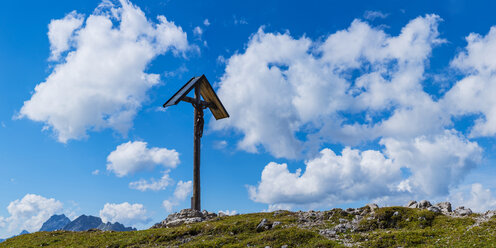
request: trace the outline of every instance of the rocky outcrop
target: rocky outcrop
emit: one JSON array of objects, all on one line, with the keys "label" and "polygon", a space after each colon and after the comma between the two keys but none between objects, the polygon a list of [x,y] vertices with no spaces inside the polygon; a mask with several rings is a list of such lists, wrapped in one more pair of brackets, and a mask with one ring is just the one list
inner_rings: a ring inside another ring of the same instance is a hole
[{"label": "rocky outcrop", "polygon": [[216,213],[209,212],[205,210],[201,211],[189,209],[184,209],[179,212],[170,214],[166,219],[159,223],[155,224],[152,228],[164,228],[178,226],[184,224],[189,224],[198,222],[207,221],[218,217]]},{"label": "rocky outcrop", "polygon": [[455,217],[459,217],[466,216],[472,214],[472,210],[470,208],[466,208],[462,206],[459,207],[453,211],[452,210],[452,206],[450,202],[441,202],[434,205],[432,205],[429,201],[425,200],[423,200],[419,202],[412,200],[407,203],[404,207],[413,208],[426,209],[433,212],[440,213],[451,216]]},{"label": "rocky outcrop", "polygon": [[256,230],[259,232],[271,229],[273,225],[273,223],[268,221],[267,219],[262,219],[260,223],[257,225]]},{"label": "rocky outcrop", "polygon": [[441,202],[434,205],[439,208],[441,211],[441,212],[446,214],[447,213],[451,213],[452,211],[452,207],[450,202]]},{"label": "rocky outcrop", "polygon": [[454,213],[459,216],[465,216],[469,215],[473,213],[471,209],[470,208],[466,208],[463,206],[462,206],[458,207],[458,208],[454,210]]},{"label": "rocky outcrop", "polygon": [[54,215],[52,216],[44,223],[39,231],[51,231],[62,230],[65,226],[71,222],[69,218],[68,218],[63,214],[59,215]]}]

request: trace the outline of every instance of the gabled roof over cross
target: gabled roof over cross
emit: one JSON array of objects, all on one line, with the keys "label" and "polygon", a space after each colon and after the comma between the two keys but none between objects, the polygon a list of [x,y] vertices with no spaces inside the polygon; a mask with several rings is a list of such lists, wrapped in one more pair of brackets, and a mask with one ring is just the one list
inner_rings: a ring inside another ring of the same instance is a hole
[{"label": "gabled roof over cross", "polygon": [[213,115],[217,120],[229,117],[229,115],[210,84],[205,75],[198,77],[193,77],[162,106],[165,108],[177,104],[181,101],[185,101],[187,102],[194,103],[195,99],[191,98],[187,96],[190,91],[195,88],[196,85],[199,85],[200,89],[200,93],[202,97],[205,101],[204,103],[209,108]]}]

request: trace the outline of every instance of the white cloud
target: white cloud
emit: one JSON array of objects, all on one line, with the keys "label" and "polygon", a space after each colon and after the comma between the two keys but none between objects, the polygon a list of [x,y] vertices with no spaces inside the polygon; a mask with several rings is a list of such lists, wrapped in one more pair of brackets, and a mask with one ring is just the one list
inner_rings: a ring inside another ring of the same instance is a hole
[{"label": "white cloud", "polygon": [[92,175],[99,175],[100,173],[101,172],[97,169],[93,171],[92,170]]},{"label": "white cloud", "polygon": [[182,182],[184,181],[179,181],[174,192],[174,195],[175,199],[179,200],[183,200],[185,199],[191,194],[192,190],[192,181]]},{"label": "white cloud", "polygon": [[[418,137],[407,142],[390,138],[381,141],[385,148],[382,152],[373,150],[361,151],[347,147],[342,150],[341,155],[337,155],[330,149],[323,149],[319,156],[305,162],[306,166],[305,171],[298,169],[293,173],[289,171],[286,164],[269,163],[264,169],[261,176],[261,180],[258,185],[249,187],[250,198],[257,202],[270,204],[269,209],[286,209],[295,205],[304,206],[324,206],[333,205],[350,201],[364,200],[392,196],[407,195],[414,198],[422,198],[448,194],[449,188],[457,186],[467,173],[475,167],[480,161],[482,151],[476,143],[468,141],[454,131],[446,131],[442,134],[428,137],[424,136]],[[411,175],[405,175],[401,170],[408,170]]]},{"label": "white cloud", "polygon": [[483,212],[489,210],[496,210],[496,198],[490,189],[484,188],[482,184],[478,183],[475,183],[466,188],[463,187],[459,189],[454,191],[450,193],[449,199],[457,206],[463,206],[468,207],[477,212]]},{"label": "white cloud", "polygon": [[106,203],[103,209],[99,213],[100,217],[104,223],[109,222],[118,222],[127,226],[133,226],[139,224],[144,224],[148,223],[151,219],[147,216],[147,212],[145,208],[142,204],[132,204],[125,202],[120,204]]},{"label": "white cloud", "polygon": [[255,201],[270,204],[292,204],[305,205],[315,203],[336,203],[341,201],[354,200],[388,194],[401,177],[401,168],[379,152],[370,150],[362,152],[354,149],[345,148],[341,155],[337,155],[330,149],[321,150],[320,156],[306,162],[305,172],[298,168],[293,174],[288,169],[287,164],[279,164],[272,162],[265,167],[262,173],[261,180],[257,187],[249,186],[250,198]]},{"label": "white cloud", "polygon": [[409,142],[395,140],[391,138],[384,139],[380,142],[386,147],[385,154],[392,159],[400,166],[407,169],[411,172],[411,176],[403,182],[402,188],[413,188],[412,193],[431,197],[441,195],[447,195],[450,188],[457,186],[466,175],[479,164],[482,158],[482,150],[476,142],[471,142],[453,130],[447,131],[442,134],[431,136],[424,136],[418,137]]},{"label": "white cloud", "polygon": [[205,26],[210,26],[210,23],[208,19],[205,19],[203,23]]},{"label": "white cloud", "polygon": [[7,230],[5,234],[6,237],[17,234],[22,230],[26,230],[30,232],[35,232],[39,230],[44,222],[54,214],[62,211],[62,203],[59,201],[52,198],[46,198],[42,196],[34,194],[26,194],[23,198],[13,201],[8,205],[7,210],[10,215],[9,217],[0,217],[0,226],[8,226]]},{"label": "white cloud", "polygon": [[219,141],[215,141],[213,145],[214,148],[220,150],[224,149],[226,148],[228,144],[226,140],[221,140]]},{"label": "white cloud", "polygon": [[163,171],[163,176],[158,180],[157,180],[153,178],[149,180],[142,179],[138,181],[134,181],[129,183],[129,188],[138,190],[143,191],[151,190],[154,191],[163,190],[174,181],[169,177],[169,171],[165,171],[164,173]]},{"label": "white cloud", "polygon": [[378,18],[381,19],[382,19],[386,18],[389,14],[382,13],[381,11],[374,11],[368,10],[367,12],[366,10],[363,16],[366,19],[372,21]]},{"label": "white cloud", "polygon": [[173,197],[163,201],[162,205],[166,210],[168,213],[172,212],[174,208],[175,207],[179,205],[181,201],[183,201],[191,194],[192,190],[192,181],[188,181],[184,182],[183,181],[179,181],[176,186]]},{"label": "white cloud", "polygon": [[6,227],[5,226],[7,223],[6,219],[4,217],[0,216],[0,228]]},{"label": "white cloud", "polygon": [[116,147],[116,149],[109,154],[107,158],[107,170],[114,172],[119,178],[129,174],[144,170],[150,170],[154,168],[158,165],[168,168],[175,168],[178,163],[179,165],[179,153],[174,150],[163,148],[154,147],[148,148],[146,142],[136,141],[132,142],[130,141]]},{"label": "white cloud", "polygon": [[468,44],[464,51],[460,52],[452,62],[452,66],[458,69],[468,75],[459,81],[447,92],[443,103],[453,114],[458,116],[469,115],[476,115],[478,118],[471,129],[470,136],[475,137],[494,136],[496,133],[496,97],[496,77],[494,73],[496,70],[496,62],[487,55],[496,53],[496,27],[492,27],[486,36],[472,33],[466,39]]},{"label": "white cloud", "polygon": [[76,11],[72,11],[72,12],[66,15],[63,19],[53,20],[50,22],[49,27],[48,37],[50,42],[51,55],[49,59],[55,61],[59,60],[61,54],[69,49],[73,44],[73,33],[82,25],[84,20],[84,16],[80,14],[76,13]]},{"label": "white cloud", "polygon": [[[382,28],[375,28],[360,20],[354,20],[348,28],[331,34],[322,41],[314,41],[306,37],[294,38],[288,33],[267,33],[262,29],[252,35],[244,51],[235,54],[226,60],[225,72],[219,83],[219,95],[232,118],[210,124],[215,129],[230,129],[243,135],[237,148],[250,152],[266,151],[276,157],[307,159],[305,170],[290,171],[285,164],[270,163],[265,167],[258,185],[249,188],[251,198],[255,201],[270,204],[269,209],[288,208],[298,204],[307,206],[342,203],[349,201],[376,199],[384,203],[396,198],[418,198],[446,196],[451,188],[458,187],[467,174],[480,163],[483,151],[476,142],[468,138],[496,135],[496,92],[495,63],[486,56],[496,50],[496,26],[485,36],[470,34],[467,47],[450,64],[467,75],[444,94],[430,94],[424,90],[429,75],[425,73],[433,48],[446,42],[437,30],[442,18],[436,15],[426,15],[412,20],[395,36],[388,35]],[[463,132],[454,129],[457,116],[478,116],[467,139]],[[339,156],[327,148],[318,153],[324,144],[338,144],[346,147]],[[382,146],[382,150],[360,150],[370,146]],[[386,17],[381,13],[367,13],[371,16]],[[374,166],[373,172],[369,172],[367,166]],[[329,173],[317,173],[327,169]]]},{"label": "white cloud", "polygon": [[203,34],[203,30],[198,26],[196,26],[193,31],[193,32],[197,37],[201,38],[202,34]]},{"label": "white cloud", "polygon": [[166,210],[166,211],[170,213],[172,212],[174,207],[178,205],[178,204],[170,200],[164,200],[162,204],[162,205]]},{"label": "white cloud", "polygon": [[235,210],[221,210],[217,212],[220,214],[222,214],[220,213],[231,216],[233,215],[237,215],[239,213]]},{"label": "white cloud", "polygon": [[[121,0],[118,8],[106,1],[92,14],[85,19],[75,12],[71,12],[64,19],[53,20],[49,26],[49,36],[52,54],[50,58],[59,60],[45,81],[37,85],[30,100],[25,101],[17,118],[26,118],[45,123],[44,129],[52,129],[60,142],[66,142],[70,139],[80,139],[86,137],[89,130],[96,131],[107,128],[111,128],[125,135],[132,125],[132,121],[146,99],[147,90],[161,82],[159,75],[145,72],[148,65],[157,56],[172,50],[176,55],[189,49],[186,33],[180,27],[169,21],[163,16],[157,16],[158,22],[149,21],[140,9],[126,0]],[[62,52],[68,52],[60,59]]]},{"label": "white cloud", "polygon": [[[411,20],[402,30],[398,36],[390,36],[382,31],[356,19],[347,30],[342,30],[328,36],[324,42],[315,42],[305,37],[295,39],[287,33],[283,34],[266,33],[261,29],[252,36],[244,53],[234,55],[228,60],[218,93],[224,104],[231,114],[229,119],[213,123],[214,129],[231,128],[245,135],[238,144],[238,148],[251,152],[257,152],[262,147],[276,157],[298,158],[304,149],[311,150],[326,142],[355,145],[360,142],[373,140],[383,136],[390,136],[400,134],[409,138],[424,134],[425,130],[443,131],[443,125],[450,122],[449,118],[437,115],[443,112],[423,89],[424,68],[434,46],[444,42],[439,36],[437,29],[440,18],[435,15],[428,15]],[[422,115],[426,109],[436,118],[427,123]],[[359,77],[351,81],[353,69],[365,71]],[[363,122],[342,113],[364,116]],[[306,137],[296,137],[298,132],[307,133]],[[410,125],[412,119],[422,125]],[[408,127],[407,133],[400,127]]]}]

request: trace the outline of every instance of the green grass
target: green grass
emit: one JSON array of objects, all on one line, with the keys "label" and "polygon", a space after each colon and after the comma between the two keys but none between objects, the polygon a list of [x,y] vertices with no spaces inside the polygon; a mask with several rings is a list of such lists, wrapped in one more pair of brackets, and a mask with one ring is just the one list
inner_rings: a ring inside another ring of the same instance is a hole
[{"label": "green grass", "polygon": [[[278,214],[270,213],[261,213],[222,217],[208,222],[198,223],[171,228],[154,229],[130,232],[70,232],[66,231],[46,232],[41,232],[19,236],[0,243],[0,247],[263,247],[267,246],[278,247],[285,245],[289,247],[344,247],[343,241],[353,244],[357,247],[496,247],[496,217],[477,226],[473,226],[477,215],[461,218],[453,218],[423,210],[405,208],[401,207],[389,207],[376,210],[375,219],[366,219],[372,215],[365,216],[359,224],[358,231],[339,234],[337,240],[331,240],[319,235],[318,229],[329,228],[339,223],[339,219],[353,219],[354,215],[338,209],[325,212],[325,220],[323,225],[306,228],[298,228],[298,213],[284,211]],[[282,224],[266,231],[257,231],[256,226],[264,218],[272,222],[279,220]]]}]

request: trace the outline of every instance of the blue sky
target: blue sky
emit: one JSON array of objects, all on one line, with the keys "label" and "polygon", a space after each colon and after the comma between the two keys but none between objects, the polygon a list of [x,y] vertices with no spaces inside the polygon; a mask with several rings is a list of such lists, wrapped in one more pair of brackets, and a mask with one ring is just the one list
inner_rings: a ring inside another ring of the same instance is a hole
[{"label": "blue sky", "polygon": [[2,4],[0,16],[0,238],[25,230],[36,231],[51,214],[64,213],[73,218],[84,213],[143,228],[164,219],[169,212],[189,207],[192,174],[193,108],[185,102],[164,111],[159,107],[192,76],[205,74],[219,94],[232,118],[215,122],[207,112],[202,147],[202,207],[210,211],[234,211],[241,213],[278,209],[323,209],[361,205],[373,201],[383,205],[401,204],[411,199],[447,200],[481,211],[496,207],[494,176],[496,120],[496,79],[493,75],[496,68],[492,53],[496,52],[496,30],[489,32],[496,21],[488,2],[448,1],[384,1],[377,3],[366,1],[283,1],[169,1],[11,1]]}]

